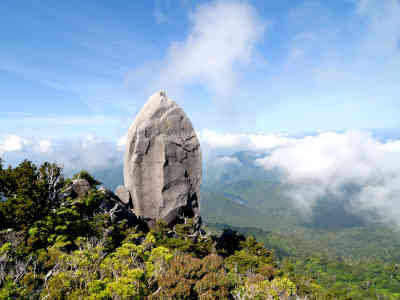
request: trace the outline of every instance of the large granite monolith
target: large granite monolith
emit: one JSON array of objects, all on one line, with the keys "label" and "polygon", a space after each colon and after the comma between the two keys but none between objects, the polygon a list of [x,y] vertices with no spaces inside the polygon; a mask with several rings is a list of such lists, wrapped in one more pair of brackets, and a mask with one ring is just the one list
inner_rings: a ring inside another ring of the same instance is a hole
[{"label": "large granite monolith", "polygon": [[127,142],[124,163],[124,184],[131,197],[134,213],[148,221],[150,225],[159,220],[163,220],[169,224],[176,223],[183,217],[199,217],[200,185],[202,172],[201,153],[199,141],[190,121],[182,109],[172,100],[168,98],[164,92],[157,92],[151,96],[143,107],[130,127],[127,136]]}]

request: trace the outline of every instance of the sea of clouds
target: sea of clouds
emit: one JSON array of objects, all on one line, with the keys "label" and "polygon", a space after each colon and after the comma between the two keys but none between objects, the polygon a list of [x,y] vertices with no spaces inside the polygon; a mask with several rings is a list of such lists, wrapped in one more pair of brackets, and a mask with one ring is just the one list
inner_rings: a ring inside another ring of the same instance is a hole
[{"label": "sea of clouds", "polygon": [[[209,131],[201,132],[200,137],[208,152],[232,149],[259,153],[262,157],[255,160],[255,164],[262,167],[266,170],[277,170],[281,174],[280,179],[286,188],[285,193],[303,213],[310,213],[318,201],[325,198],[338,201],[344,201],[348,204],[346,208],[353,214],[364,215],[365,212],[373,212],[382,222],[400,227],[400,140],[383,140],[365,131],[350,130],[340,133],[331,131],[298,137],[292,137],[284,135],[264,134],[251,134],[245,135],[219,134]],[[239,162],[226,160],[226,156],[219,156],[215,161],[221,160],[225,163],[237,163]]]},{"label": "sea of clouds", "polygon": [[[204,164],[223,168],[225,165],[233,164],[240,167],[241,162],[230,154],[240,151],[250,151],[260,156],[253,163],[267,170],[278,170],[281,175],[280,180],[287,188],[286,193],[298,208],[305,212],[310,211],[319,199],[328,196],[339,201],[348,196],[349,209],[354,213],[361,214],[365,211],[374,211],[379,218],[386,223],[400,226],[400,140],[380,139],[368,132],[351,130],[339,133],[331,131],[298,137],[286,135],[266,133],[238,134],[223,134],[208,129],[197,132],[202,148]],[[84,169],[94,172],[122,166],[125,137],[111,142],[98,137],[90,136],[75,140],[61,140],[39,139],[10,135],[0,137],[0,155],[6,164],[16,164],[26,158],[38,163],[46,161],[56,162],[64,166],[66,175]],[[357,187],[349,194],[345,188],[349,186]]]}]

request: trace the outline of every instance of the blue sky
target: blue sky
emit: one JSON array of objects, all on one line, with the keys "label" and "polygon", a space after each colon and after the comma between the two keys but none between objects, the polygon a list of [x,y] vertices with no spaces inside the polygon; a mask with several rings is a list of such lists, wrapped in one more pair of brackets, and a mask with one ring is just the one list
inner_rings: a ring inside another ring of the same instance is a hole
[{"label": "blue sky", "polygon": [[341,196],[342,187],[348,184],[360,186],[360,192],[351,199],[351,210],[376,209],[384,222],[400,226],[400,28],[400,0],[354,0],[328,1],[292,0],[270,1],[198,1],[194,0],[136,1],[35,1],[1,0],[0,5],[0,157],[8,164],[15,164],[26,158],[38,163],[48,160],[62,164],[67,174],[84,169],[95,171],[121,170],[126,131],[139,110],[151,94],[162,89],[184,109],[194,125],[201,143],[205,175],[208,163],[223,168],[226,164],[241,165],[230,154],[239,151],[253,151],[259,155],[256,164],[268,170],[280,169],[283,183],[293,187],[289,196],[303,210],[309,210],[319,198],[327,194]]},{"label": "blue sky", "polygon": [[89,134],[113,140],[123,135],[139,109],[153,92],[163,89],[184,108],[197,130],[208,129],[224,132],[293,132],[327,129],[399,128],[400,107],[400,41],[400,2],[396,0],[378,1],[368,0],[316,1],[52,1],[5,1],[0,3],[0,88],[0,134],[51,137],[82,137]]}]

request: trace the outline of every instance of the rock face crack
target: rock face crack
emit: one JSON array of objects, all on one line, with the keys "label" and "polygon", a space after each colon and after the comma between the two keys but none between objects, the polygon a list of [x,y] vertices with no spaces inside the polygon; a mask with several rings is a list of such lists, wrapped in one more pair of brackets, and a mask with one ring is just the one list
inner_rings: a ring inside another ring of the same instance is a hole
[{"label": "rock face crack", "polygon": [[179,106],[161,91],[152,95],[139,113],[129,129],[127,136],[127,143],[124,161],[124,184],[131,197],[132,205],[136,215],[152,221],[163,220],[170,224],[185,216],[199,216],[200,204],[200,186],[202,171],[200,144],[190,121]]}]

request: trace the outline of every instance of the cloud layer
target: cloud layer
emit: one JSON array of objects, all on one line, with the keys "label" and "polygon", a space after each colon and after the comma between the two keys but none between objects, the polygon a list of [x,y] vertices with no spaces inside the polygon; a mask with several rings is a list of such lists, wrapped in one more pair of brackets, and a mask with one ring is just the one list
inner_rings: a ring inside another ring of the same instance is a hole
[{"label": "cloud layer", "polygon": [[[363,215],[367,211],[374,211],[381,221],[400,226],[400,140],[381,141],[369,133],[360,131],[332,132],[322,132],[302,137],[295,137],[269,133],[243,134],[219,133],[209,130],[198,131],[202,149],[205,165],[221,169],[230,166],[242,167],[241,161],[229,155],[239,151],[251,151],[256,154],[255,164],[267,170],[278,170],[281,175],[280,179],[286,188],[286,193],[303,212],[311,212],[313,208],[320,200],[328,197],[334,201],[346,201],[348,210],[354,214]],[[76,140],[37,139],[12,135],[0,136],[0,156],[4,159],[6,164],[15,164],[26,158],[38,163],[45,161],[57,162],[64,165],[67,175],[85,168],[91,172],[110,169],[121,168],[126,139],[122,137],[114,141],[109,141],[93,136],[89,136]]]},{"label": "cloud layer", "polygon": [[264,152],[288,143],[294,138],[279,134],[273,134],[259,133],[245,134],[219,133],[215,131],[207,129],[205,129],[198,132],[198,136],[202,146],[205,150],[206,153],[213,152],[228,151],[226,152],[247,151]]},{"label": "cloud layer", "polygon": [[307,211],[312,209],[316,202],[326,197],[340,201],[344,199],[350,203],[349,209],[354,213],[362,214],[366,210],[375,210],[380,219],[386,222],[400,225],[400,152],[399,141],[380,142],[368,133],[357,131],[348,131],[341,134],[333,132],[327,132],[316,135],[294,140],[273,150],[267,157],[258,159],[256,163],[268,170],[277,169],[282,172],[282,180],[288,187],[288,194],[298,206]]},{"label": "cloud layer", "polygon": [[65,172],[70,175],[75,172],[85,169],[91,171],[102,170],[121,166],[124,147],[123,146],[123,138],[115,142],[111,142],[98,137],[89,135],[83,138],[73,140],[69,139],[60,140],[54,139],[42,139],[38,138],[22,137],[14,135],[8,135],[4,136],[0,136],[0,156],[4,159],[5,163],[15,165],[26,158],[39,164],[45,161],[56,162],[64,166]]}]

